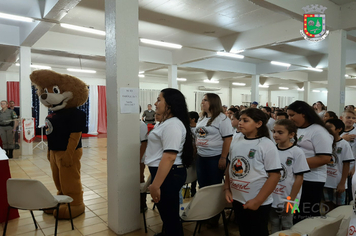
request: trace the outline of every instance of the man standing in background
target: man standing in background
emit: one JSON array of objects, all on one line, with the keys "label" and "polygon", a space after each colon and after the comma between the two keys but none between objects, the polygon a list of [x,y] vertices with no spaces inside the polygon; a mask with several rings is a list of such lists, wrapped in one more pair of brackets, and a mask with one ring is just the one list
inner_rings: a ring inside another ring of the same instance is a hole
[{"label": "man standing in background", "polygon": [[148,110],[145,110],[142,116],[142,120],[145,121],[146,124],[154,124],[155,122],[155,111],[152,110],[152,105],[150,104],[148,104]]}]

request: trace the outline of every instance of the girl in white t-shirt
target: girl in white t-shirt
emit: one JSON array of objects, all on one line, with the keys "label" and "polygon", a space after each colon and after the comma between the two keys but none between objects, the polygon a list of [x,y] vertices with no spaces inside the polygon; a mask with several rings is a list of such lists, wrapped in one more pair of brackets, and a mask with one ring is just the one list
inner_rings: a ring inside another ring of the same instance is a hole
[{"label": "girl in white t-shirt", "polygon": [[160,124],[151,131],[148,136],[148,142],[144,159],[145,163],[149,168],[152,178],[152,184],[148,187],[153,200],[157,205],[164,227],[164,232],[156,235],[166,235],[183,236],[183,230],[179,214],[179,192],[186,180],[186,167],[190,166],[193,160],[193,143],[188,114],[187,107],[184,96],[179,90],[170,88],[162,90],[155,104],[156,108],[156,112],[160,117]]},{"label": "girl in white t-shirt", "polygon": [[298,142],[297,145],[304,151],[311,172],[304,174],[304,179],[302,187],[302,192],[299,209],[299,213],[294,214],[294,224],[308,217],[320,216],[320,204],[323,193],[323,188],[326,180],[327,172],[327,168],[326,164],[330,162],[332,154],[333,140],[332,132],[326,128],[324,123],[318,115],[310,105],[303,101],[296,101],[288,106],[287,111],[290,121],[291,119],[298,128],[297,134],[298,138]]},{"label": "girl in white t-shirt", "polygon": [[[274,139],[277,144],[278,152],[282,168],[281,177],[277,186],[272,194],[273,202],[270,214],[270,218],[272,234],[278,231],[290,229],[293,224],[293,213],[292,211],[295,204],[299,205],[299,201],[301,193],[300,191],[303,181],[303,174],[310,171],[304,152],[300,148],[296,146],[297,142],[297,128],[292,121],[285,119],[277,120],[274,125],[273,134]],[[294,139],[294,143],[290,141]]]},{"label": "girl in white t-shirt", "polygon": [[280,178],[281,165],[278,156],[278,152],[276,147],[270,139],[268,129],[266,125],[267,121],[267,117],[261,110],[254,108],[248,108],[240,113],[239,126],[240,131],[244,134],[244,138],[238,139],[234,139],[230,147],[229,158],[230,163],[226,172],[225,187],[225,197],[228,202],[232,202],[239,227],[240,236],[265,236],[269,235],[268,228],[268,217],[273,200],[271,194],[275,188]]}]

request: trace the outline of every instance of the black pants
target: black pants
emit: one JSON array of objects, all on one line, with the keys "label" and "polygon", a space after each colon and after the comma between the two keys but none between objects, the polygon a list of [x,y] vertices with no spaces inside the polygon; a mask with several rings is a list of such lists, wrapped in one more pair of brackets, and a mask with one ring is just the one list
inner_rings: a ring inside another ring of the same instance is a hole
[{"label": "black pants", "polygon": [[352,187],[352,176],[348,176],[347,179],[347,187],[346,191],[345,189],[346,193],[345,205],[349,205],[351,203],[349,202],[353,200]]},{"label": "black pants", "polygon": [[239,202],[234,200],[233,203],[233,207],[235,214],[238,218],[238,227],[239,225],[240,236],[269,236],[268,226],[269,212],[270,214],[271,204],[261,206],[255,211],[243,208],[243,204]]},{"label": "black pants", "polygon": [[[178,167],[174,165],[168,174],[160,188],[161,194],[160,201],[156,204],[163,222],[165,234],[171,236],[183,236],[183,229],[179,214],[179,192],[185,182],[187,173],[185,167]],[[152,177],[152,183],[156,175],[158,167],[149,167],[150,172]]]},{"label": "black pants", "polygon": [[309,217],[320,216],[320,205],[323,194],[324,183],[323,182],[319,182],[303,181],[302,189],[302,193],[299,206],[300,213],[296,212],[294,215],[293,223],[295,224],[302,220],[307,218]]}]

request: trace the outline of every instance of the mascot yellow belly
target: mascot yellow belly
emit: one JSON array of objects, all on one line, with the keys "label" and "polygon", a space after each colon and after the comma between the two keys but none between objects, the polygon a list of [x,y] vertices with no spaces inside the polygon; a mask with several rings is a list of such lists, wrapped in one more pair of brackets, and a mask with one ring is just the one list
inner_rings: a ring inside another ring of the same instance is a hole
[{"label": "mascot yellow belly", "polygon": [[[81,181],[81,172],[80,174],[81,165],[80,160],[82,156],[82,150],[81,137],[82,133],[85,129],[86,117],[84,112],[80,111],[77,107],[85,103],[88,98],[88,89],[86,84],[77,78],[69,75],[60,74],[50,70],[36,70],[30,76],[31,81],[38,88],[37,92],[42,103],[50,109],[53,113],[49,114],[46,119],[46,132],[48,143],[48,148],[47,157],[50,162],[53,179],[56,186],[58,195],[67,195],[73,198],[71,205],[72,217],[77,217],[85,211],[85,206],[83,200],[83,193]],[[59,207],[58,219],[70,219],[67,205],[64,204]],[[56,216],[57,212],[52,212]]]}]

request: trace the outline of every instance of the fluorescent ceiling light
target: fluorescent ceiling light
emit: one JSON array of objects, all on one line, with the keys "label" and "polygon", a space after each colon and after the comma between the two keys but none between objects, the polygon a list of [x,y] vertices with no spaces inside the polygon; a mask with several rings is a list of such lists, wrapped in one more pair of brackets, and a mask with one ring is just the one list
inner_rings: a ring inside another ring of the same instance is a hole
[{"label": "fluorescent ceiling light", "polygon": [[27,22],[34,22],[34,19],[27,17],[25,17],[14,15],[2,13],[0,13],[0,18],[2,18],[12,20]]},{"label": "fluorescent ceiling light", "polygon": [[345,74],[345,77],[351,77],[347,74]]},{"label": "fluorescent ceiling light", "polygon": [[312,92],[320,92],[320,90],[312,90]]},{"label": "fluorescent ceiling light", "polygon": [[104,31],[94,29],[85,27],[78,26],[62,23],[60,23],[60,26],[66,28],[79,31],[95,34],[100,35],[106,35],[106,32]]},{"label": "fluorescent ceiling light", "polygon": [[67,68],[68,71],[74,72],[89,73],[96,73],[96,71],[94,70],[85,70],[79,69]]},{"label": "fluorescent ceiling light", "polygon": [[264,88],[269,88],[269,85],[263,85],[259,84],[259,87]]},{"label": "fluorescent ceiling light", "polygon": [[144,78],[146,76],[143,74],[138,74],[138,77]]},{"label": "fluorescent ceiling light", "polygon": [[238,86],[245,86],[247,84],[245,83],[240,83],[234,82],[231,84]]},{"label": "fluorescent ceiling light", "polygon": [[185,78],[177,78],[177,81],[187,81],[187,79]]},{"label": "fluorescent ceiling light", "polygon": [[297,88],[298,91],[304,91],[304,88]]},{"label": "fluorescent ceiling light", "polygon": [[145,71],[139,71],[139,74],[141,74],[145,73]]},{"label": "fluorescent ceiling light", "polygon": [[[39,65],[30,65],[31,68],[42,69],[53,69],[49,66]],[[17,66],[20,66],[20,64],[18,63],[14,64]]]},{"label": "fluorescent ceiling light", "polygon": [[312,71],[321,72],[324,70],[317,68],[308,67],[307,69]]},{"label": "fluorescent ceiling light", "polygon": [[236,53],[234,54],[243,52],[246,50],[232,50],[234,49],[230,50],[230,53]]},{"label": "fluorescent ceiling light", "polygon": [[284,90],[288,90],[290,88],[286,87],[279,87],[279,89]]},{"label": "fluorescent ceiling light", "polygon": [[291,64],[274,61],[271,61],[271,64],[276,65],[288,67],[292,66],[291,65]]},{"label": "fluorescent ceiling light", "polygon": [[209,80],[207,79],[203,81],[206,83],[213,83],[217,84],[220,82],[216,80]]},{"label": "fluorescent ceiling light", "polygon": [[182,48],[182,45],[171,43],[164,42],[160,41],[153,40],[141,38],[140,41],[143,43],[154,45],[166,47],[179,49]]},{"label": "fluorescent ceiling light", "polygon": [[232,53],[222,52],[217,52],[217,55],[222,56],[235,58],[242,59],[245,57],[242,55]]},{"label": "fluorescent ceiling light", "polygon": [[328,91],[327,90],[323,90],[322,93],[328,93]]}]

